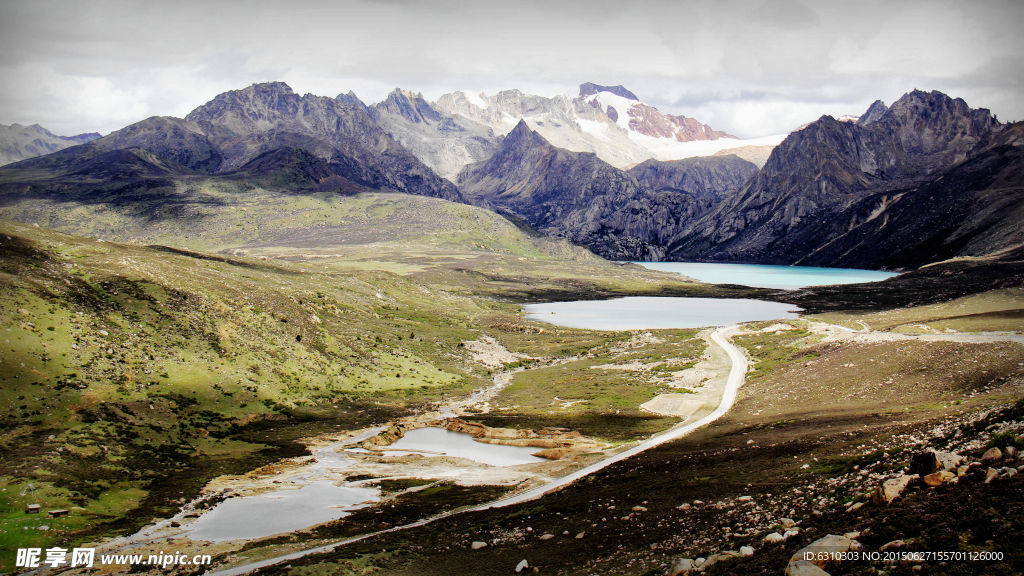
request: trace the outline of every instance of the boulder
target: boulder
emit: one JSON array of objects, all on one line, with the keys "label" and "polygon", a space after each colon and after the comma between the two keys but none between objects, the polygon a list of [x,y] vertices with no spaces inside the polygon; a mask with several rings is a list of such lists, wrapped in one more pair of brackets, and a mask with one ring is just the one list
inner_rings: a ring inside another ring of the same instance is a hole
[{"label": "boulder", "polygon": [[1002,451],[997,447],[993,447],[988,450],[983,454],[981,458],[982,462],[989,462],[999,460],[1003,457]]},{"label": "boulder", "polygon": [[788,563],[785,573],[786,576],[829,576],[829,573],[809,561],[799,560],[799,561]]},{"label": "boulder", "polygon": [[909,474],[924,476],[942,470],[955,470],[955,468],[964,462],[964,458],[956,453],[933,450],[930,449],[916,454],[912,457],[909,470]]},{"label": "boulder", "polygon": [[697,567],[695,565],[693,560],[688,558],[679,558],[674,560],[666,575],[669,576],[678,576],[687,575],[697,571]]},{"label": "boulder", "polygon": [[955,473],[946,470],[942,470],[924,476],[923,479],[924,483],[929,486],[936,487],[948,482],[957,477]]},{"label": "boulder", "polygon": [[[790,559],[791,564],[804,559],[806,554],[830,553],[839,553],[859,550],[863,547],[859,542],[843,536],[835,535],[828,535],[815,541],[793,554]],[[828,563],[827,559],[810,561],[821,569]]]},{"label": "boulder", "polygon": [[474,550],[479,550],[488,546],[486,542],[479,541],[475,541],[471,543],[471,549]]},{"label": "boulder", "polygon": [[909,475],[903,475],[898,477],[885,480],[880,486],[876,488],[872,496],[873,503],[878,506],[891,502],[900,496],[906,489],[910,485],[917,479],[917,476]]},{"label": "boulder", "polygon": [[764,537],[762,540],[765,543],[772,544],[784,541],[785,539],[782,534],[776,532],[772,532]]},{"label": "boulder", "polygon": [[741,556],[745,557],[749,557],[754,555],[755,551],[754,547],[748,546],[742,546],[740,549]]},{"label": "boulder", "polygon": [[526,559],[522,559],[517,565],[515,569],[516,574],[521,572],[529,567],[528,561]]},{"label": "boulder", "polygon": [[782,528],[788,529],[796,526],[796,522],[789,518],[780,518],[780,524]]},{"label": "boulder", "polygon": [[545,533],[539,537],[539,540],[545,541],[548,540],[555,538],[554,534],[549,533]]},{"label": "boulder", "polygon": [[1014,458],[1018,455],[1019,451],[1016,447],[1011,445],[1006,447],[1003,451],[1004,451],[1004,455],[1008,458]]},{"label": "boulder", "polygon": [[865,502],[857,502],[853,504],[846,510],[849,512],[855,512],[860,509],[865,505]]}]

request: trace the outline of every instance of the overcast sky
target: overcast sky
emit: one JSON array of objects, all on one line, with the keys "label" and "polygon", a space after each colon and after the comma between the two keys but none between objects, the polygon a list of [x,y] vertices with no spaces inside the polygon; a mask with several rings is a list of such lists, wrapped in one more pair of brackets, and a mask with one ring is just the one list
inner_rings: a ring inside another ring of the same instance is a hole
[{"label": "overcast sky", "polygon": [[221,92],[262,81],[283,80],[298,92],[332,96],[352,90],[367,104],[381,100],[394,86],[420,91],[431,99],[455,89],[492,92],[510,87],[541,95],[575,94],[579,83],[625,84],[643,100],[666,112],[690,116],[742,137],[782,133],[825,114],[859,114],[876,98],[890,103],[911,88],[936,89],[965,99],[971,106],[991,108],[1003,121],[1024,119],[1024,3],[1018,0],[959,2],[928,0],[835,2],[787,0],[636,1],[484,0],[412,0],[226,2],[179,0],[167,3],[99,0],[70,2],[0,0],[0,123],[39,123],[57,133],[109,132],[152,115],[182,116]]}]

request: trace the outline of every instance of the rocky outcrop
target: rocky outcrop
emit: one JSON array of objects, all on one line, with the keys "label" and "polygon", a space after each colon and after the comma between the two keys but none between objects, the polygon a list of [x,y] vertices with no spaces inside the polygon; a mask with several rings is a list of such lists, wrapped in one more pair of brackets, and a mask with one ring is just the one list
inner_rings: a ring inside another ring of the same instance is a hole
[{"label": "rocky outcrop", "polygon": [[600,85],[589,82],[585,82],[579,86],[578,97],[585,98],[603,92],[607,92],[626,99],[636,101],[640,99],[632,92],[621,85],[610,86]]}]

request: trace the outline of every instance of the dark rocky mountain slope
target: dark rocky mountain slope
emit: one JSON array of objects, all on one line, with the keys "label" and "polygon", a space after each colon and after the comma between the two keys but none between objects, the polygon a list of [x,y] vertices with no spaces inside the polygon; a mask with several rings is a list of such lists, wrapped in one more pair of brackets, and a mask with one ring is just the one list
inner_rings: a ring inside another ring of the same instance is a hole
[{"label": "dark rocky mountain slope", "polygon": [[964,101],[940,93],[915,91],[907,94],[889,108],[877,101],[857,123],[841,122],[827,116],[792,134],[774,150],[766,165],[739,193],[727,199],[687,228],[668,248],[668,258],[857,267],[908,267],[950,256],[986,254],[1020,241],[1011,217],[1020,207],[1020,147],[1015,136],[1003,137],[1004,127],[986,109],[971,110]]},{"label": "dark rocky mountain slope", "polygon": [[486,161],[468,166],[459,176],[459,187],[470,201],[514,216],[543,232],[569,238],[610,259],[661,259],[665,256],[664,245],[696,216],[713,205],[723,191],[734,190],[757,171],[754,165],[735,157],[700,158],[668,162],[648,161],[628,172],[616,169],[592,154],[571,152],[553,146],[521,121],[505,139],[497,153]]}]

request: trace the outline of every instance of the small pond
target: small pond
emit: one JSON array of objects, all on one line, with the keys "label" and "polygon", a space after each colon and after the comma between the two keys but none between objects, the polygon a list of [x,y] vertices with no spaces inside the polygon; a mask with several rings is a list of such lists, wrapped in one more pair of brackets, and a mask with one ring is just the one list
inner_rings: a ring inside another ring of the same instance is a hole
[{"label": "small pond", "polygon": [[492,466],[511,466],[545,461],[545,459],[531,455],[541,449],[534,447],[523,447],[488,444],[477,441],[467,434],[452,432],[441,428],[430,427],[411,430],[385,450],[385,454],[392,456],[411,454],[442,455],[464,458]]}]

